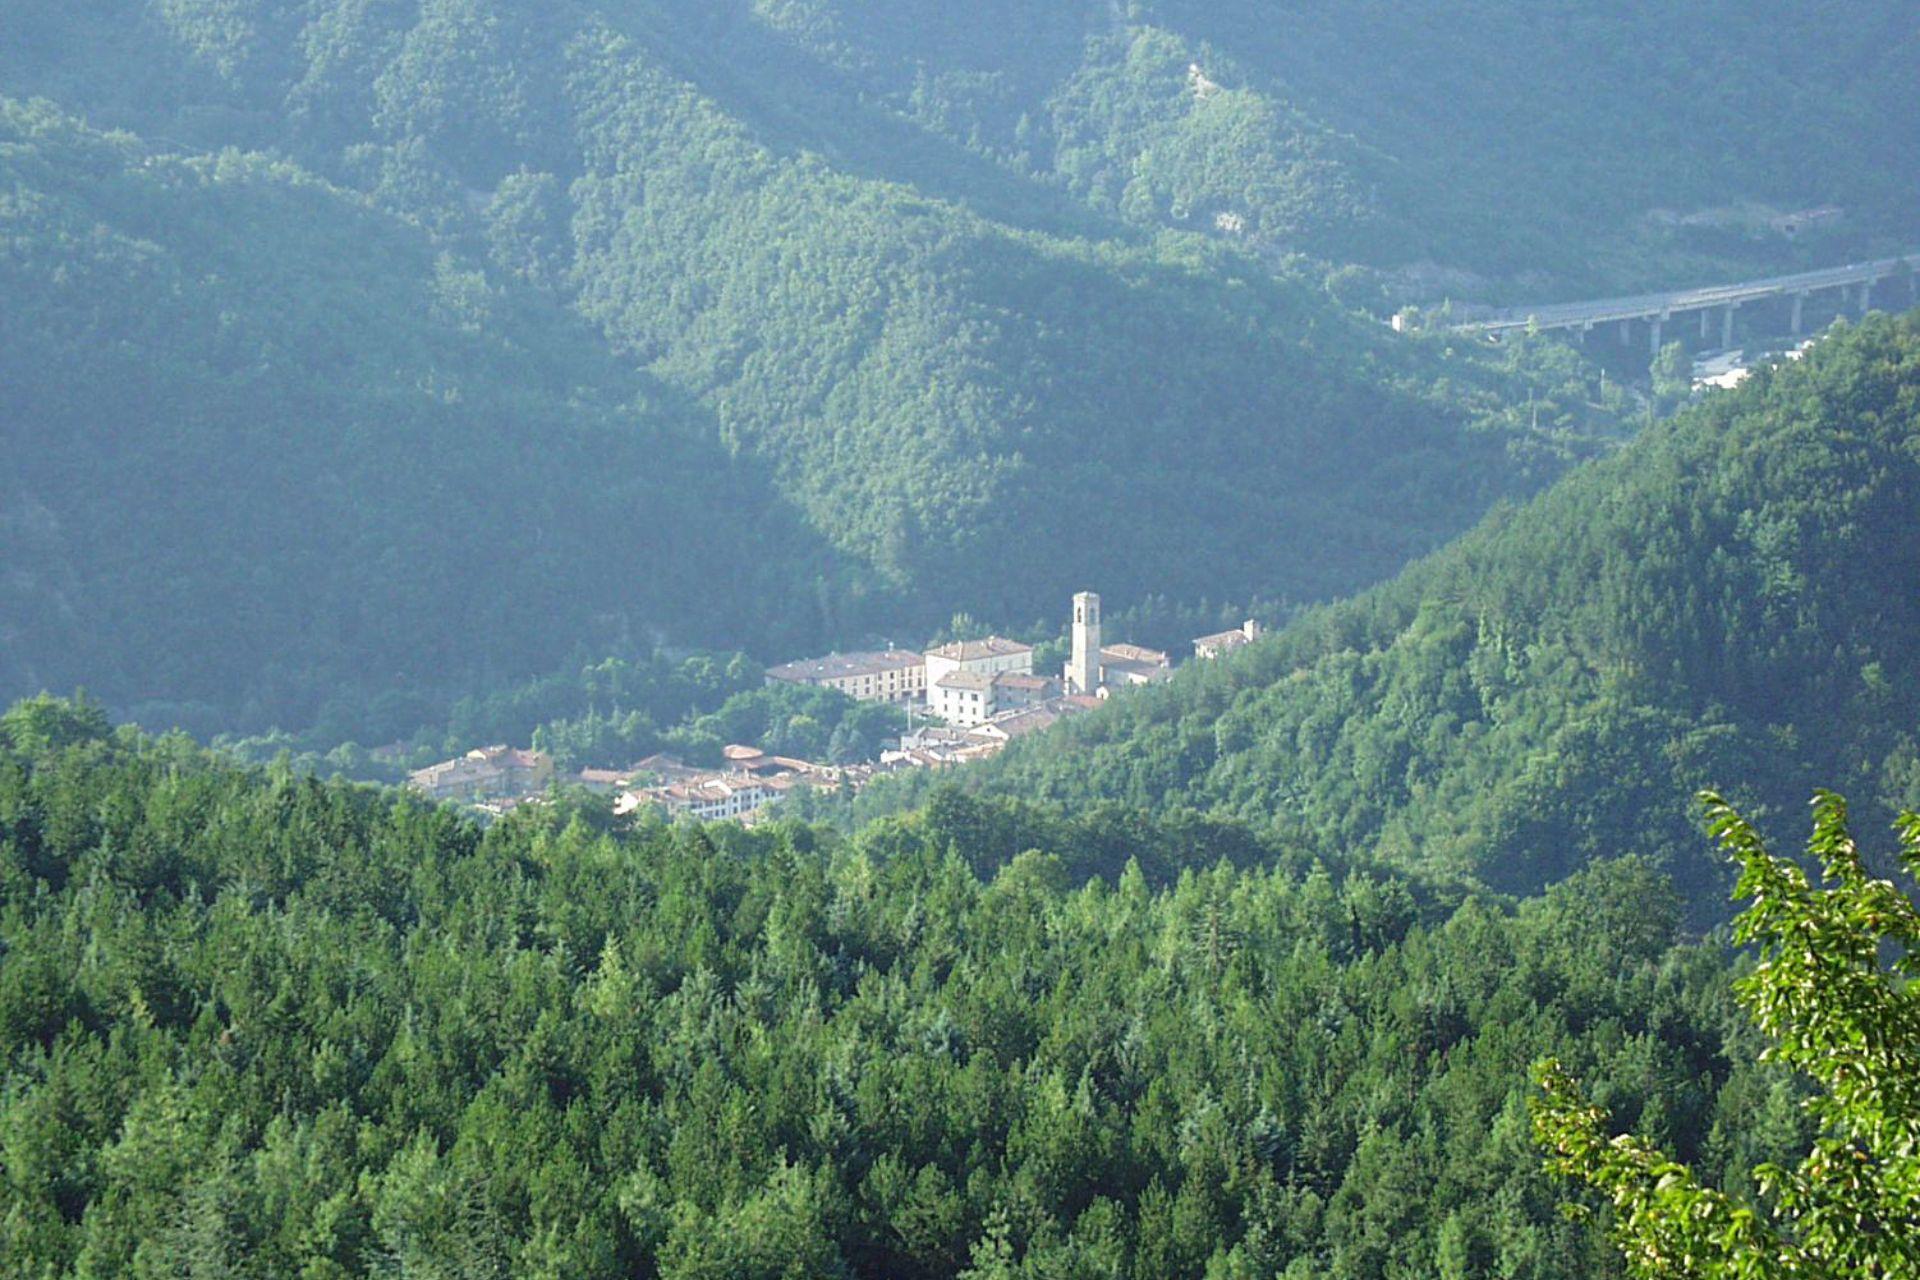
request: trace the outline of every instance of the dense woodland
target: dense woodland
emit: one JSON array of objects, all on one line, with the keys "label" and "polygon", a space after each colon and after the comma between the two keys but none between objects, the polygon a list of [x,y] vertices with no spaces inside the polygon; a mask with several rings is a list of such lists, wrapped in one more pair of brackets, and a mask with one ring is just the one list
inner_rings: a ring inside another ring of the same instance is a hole
[{"label": "dense woodland", "polygon": [[[1495,354],[1388,337],[1376,321],[1407,295],[1587,288],[1824,260],[1898,241],[1908,207],[1882,190],[1912,157],[1912,113],[1882,109],[1909,84],[1893,7],[1855,1],[1794,42],[1775,39],[1780,6],[1715,6],[1715,57],[1622,71],[1568,27],[1535,70],[1484,62],[1512,34],[1498,4],[1435,16],[1301,7],[1280,39],[1245,6],[892,6],[860,13],[830,2],[185,0],[82,6],[22,0],[0,45],[0,364],[13,469],[0,493],[0,687],[13,695],[86,683],[122,713],[207,734],[349,722],[340,737],[374,738],[383,697],[484,698],[587,651],[641,661],[662,644],[782,657],[932,627],[962,609],[1003,628],[1028,626],[1092,583],[1114,601],[1322,600],[1366,586],[1622,434],[1632,399],[1565,351],[1533,343]],[[1850,220],[1830,243],[1647,244],[1641,205],[1845,202]],[[1583,78],[1607,91],[1574,131],[1560,83]],[[1738,144],[1702,163],[1686,131],[1734,125]],[[1517,226],[1557,227],[1557,260]],[[1645,145],[1650,112],[1674,148]]]},{"label": "dense woodland", "polygon": [[0,1249],[12,1274],[40,1276],[811,1276],[1606,1277],[1618,1271],[1604,1240],[1563,1219],[1528,1134],[1526,1064],[1555,1053],[1634,1131],[1740,1188],[1754,1162],[1793,1154],[1810,1136],[1792,1079],[1756,1063],[1757,1039],[1731,1001],[1726,950],[1676,942],[1677,900],[1642,860],[1607,862],[1525,904],[1301,855],[1232,825],[1113,812],[1076,817],[957,796],[849,839],[807,827],[608,830],[590,811],[552,810],[485,828],[396,793],[223,764],[185,741],[110,730],[96,706],[40,699],[0,717]]},{"label": "dense woodland", "polygon": [[[1701,834],[1703,786],[1783,838],[1817,784],[1847,790],[1866,826],[1920,805],[1920,317],[1839,324],[1807,356],[1690,408],[1689,355],[1519,337],[1500,346],[1382,323],[1400,303],[1500,302],[1703,282],[1916,248],[1915,19],[1892,0],[1400,4],[998,0],[4,0],[0,39],[0,1010],[0,1271],[37,1280],[876,1277],[1175,1280],[1612,1280],[1678,1256],[1789,1255],[1839,1219],[1759,1228],[1785,1163],[1806,1153],[1892,1204],[1920,1172],[1880,1103],[1913,1095],[1911,1038],[1786,1014],[1890,1008],[1909,1031],[1914,909],[1860,864],[1837,800],[1820,800],[1813,847],[1840,888],[1816,891],[1717,800],[1708,811],[1757,905],[1728,931],[1729,870]],[[843,647],[1005,631],[1055,651],[1069,593],[1104,594],[1113,636],[1168,647],[1255,614],[1273,635],[1016,744],[989,766],[798,798],[760,827],[673,825],[561,789],[493,824],[357,781],[489,741],[532,742],[571,768],[669,751],[708,764],[732,740],[835,761],[868,755],[899,713],[821,690],[763,686],[762,663]],[[1858,1257],[1896,1218],[1854,1216],[1821,1256]],[[1629,1211],[1549,1177],[1552,1159]],[[1781,213],[1838,206],[1791,233]]]},{"label": "dense woodland", "polygon": [[[1506,512],[1384,587],[1309,615],[1233,660],[1194,668],[1166,686],[1137,692],[964,776],[978,788],[1075,804],[1097,797],[1150,808],[1174,803],[1265,823],[1308,848],[1369,850],[1394,864],[1472,873],[1514,890],[1550,883],[1592,858],[1629,850],[1663,858],[1699,912],[1718,913],[1718,871],[1703,857],[1687,798],[1703,787],[1725,788],[1761,817],[1794,813],[1815,781],[1832,781],[1878,820],[1920,803],[1920,597],[1920,330],[1920,318],[1878,319],[1831,335],[1802,361],[1781,365],[1649,432],[1616,457],[1588,466],[1528,506]],[[863,800],[876,812],[902,801],[899,790]]]},{"label": "dense woodland", "polygon": [[413,149],[412,167],[485,191],[520,167],[570,180],[567,112],[581,102],[568,76],[596,32],[614,32],[758,133],[857,177],[883,177],[977,204],[1000,219],[1086,226],[1077,209],[1146,226],[1213,231],[1217,215],[1238,215],[1242,239],[1261,250],[1392,269],[1418,263],[1467,283],[1598,288],[1665,282],[1676,267],[1728,270],[1793,251],[1737,224],[1663,228],[1655,211],[1684,215],[1752,203],[1788,210],[1836,203],[1848,212],[1853,237],[1914,233],[1907,180],[1920,147],[1908,72],[1920,33],[1901,5],[1852,0],[1814,10],[1783,0],[1710,0],[1678,19],[1667,5],[1570,0],[1544,13],[1492,0],[1447,4],[1120,0],[1038,6],[991,0],[960,7],[915,0],[875,7],[834,0],[577,0],[536,7],[507,0],[419,0],[368,7],[328,0],[174,0],[150,8],[122,0],[77,13],[53,0],[23,0],[6,74],[28,91],[80,104],[106,121],[202,146],[286,147],[329,169],[352,147]]}]

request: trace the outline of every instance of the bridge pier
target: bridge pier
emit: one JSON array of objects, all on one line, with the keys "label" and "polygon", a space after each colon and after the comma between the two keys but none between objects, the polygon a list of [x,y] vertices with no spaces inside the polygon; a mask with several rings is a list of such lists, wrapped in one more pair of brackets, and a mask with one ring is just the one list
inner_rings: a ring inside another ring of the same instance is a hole
[{"label": "bridge pier", "polygon": [[1801,333],[1803,322],[1803,305],[1807,295],[1803,293],[1796,293],[1792,296],[1791,307],[1791,324],[1790,331],[1792,335],[1797,336]]},{"label": "bridge pier", "polygon": [[1651,317],[1650,322],[1650,353],[1657,358],[1661,349],[1661,342],[1664,317]]},{"label": "bridge pier", "polygon": [[1870,293],[1873,281],[1868,279],[1860,282],[1860,311],[1863,317],[1868,313],[1870,302]]},{"label": "bridge pier", "polygon": [[1624,319],[1620,323],[1619,334],[1621,346],[1631,345],[1631,321]]},{"label": "bridge pier", "polygon": [[1711,312],[1709,308],[1702,308],[1699,313],[1700,327],[1700,338],[1703,342],[1709,337]]},{"label": "bridge pier", "polygon": [[1733,336],[1734,316],[1736,305],[1731,303],[1726,306],[1722,319],[1721,350],[1731,349]]}]

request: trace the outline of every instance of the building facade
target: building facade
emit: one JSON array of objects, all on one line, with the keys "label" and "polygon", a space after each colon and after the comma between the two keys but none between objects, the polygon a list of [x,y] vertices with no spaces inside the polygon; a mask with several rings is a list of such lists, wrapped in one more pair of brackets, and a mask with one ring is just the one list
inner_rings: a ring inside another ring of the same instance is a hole
[{"label": "building facade", "polygon": [[903,649],[845,654],[795,662],[769,668],[765,674],[768,683],[790,683],[833,688],[859,701],[907,702],[924,697],[927,687],[927,668],[924,656]]},{"label": "building facade", "polygon": [[1247,619],[1240,628],[1197,638],[1193,642],[1195,659],[1206,660],[1217,658],[1254,642],[1263,633],[1257,620]]},{"label": "building facade", "polygon": [[994,714],[993,676],[984,673],[957,669],[949,672],[933,684],[929,691],[928,709],[947,724],[964,727],[980,724]]},{"label": "building facade", "polygon": [[1172,676],[1170,656],[1162,651],[1125,643],[1105,646],[1101,650],[1101,685],[1106,690],[1159,682]]},{"label": "building facade", "polygon": [[524,795],[544,790],[554,777],[553,762],[546,753],[497,745],[470,751],[465,755],[418,770],[409,775],[408,784],[415,790],[435,800],[477,800],[482,798]]}]

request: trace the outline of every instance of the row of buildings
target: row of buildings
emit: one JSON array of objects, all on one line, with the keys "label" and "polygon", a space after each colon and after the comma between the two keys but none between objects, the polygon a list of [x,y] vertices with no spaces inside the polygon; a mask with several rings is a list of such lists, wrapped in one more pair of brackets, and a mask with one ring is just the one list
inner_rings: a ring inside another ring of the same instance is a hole
[{"label": "row of buildings", "polygon": [[1051,727],[1062,719],[1098,706],[1099,699],[1084,695],[1066,695],[1043,704],[1003,712],[980,724],[971,726],[930,725],[904,733],[897,746],[883,751],[878,765],[881,773],[914,768],[943,768],[980,761],[996,755],[1011,742]]},{"label": "row of buildings", "polygon": [[[827,656],[768,668],[768,683],[792,683],[833,688],[855,699],[919,705],[949,725],[965,729],[982,725],[1010,712],[1047,705],[1063,697],[1106,697],[1118,689],[1159,682],[1173,674],[1169,654],[1139,645],[1103,643],[1100,596],[1083,591],[1072,597],[1071,654],[1058,678],[1034,672],[1034,646],[998,636],[956,642],[920,652],[894,649]],[[1215,658],[1258,639],[1259,623],[1249,620],[1241,628],[1194,639],[1195,659]]]},{"label": "row of buildings", "polygon": [[703,821],[746,818],[804,785],[837,786],[849,771],[794,758],[770,755],[755,746],[732,745],[722,749],[723,767],[714,771],[690,768],[669,757],[657,756],[641,763],[652,784],[621,790],[613,805],[617,816],[655,807],[674,817],[684,816]]},{"label": "row of buildings", "polygon": [[407,775],[407,786],[428,798],[477,804],[527,798],[545,792],[555,780],[603,795],[629,788],[635,779],[662,771],[675,774],[685,768],[665,754],[652,756],[625,769],[585,768],[563,777],[558,775],[551,756],[541,751],[497,745],[471,750],[464,755],[416,770]]},{"label": "row of buildings", "polygon": [[[624,814],[655,805],[671,815],[710,820],[746,817],[803,785],[834,785],[863,782],[872,769],[830,767],[792,758],[769,755],[754,746],[725,747],[721,769],[698,769],[665,754],[651,756],[625,769],[586,768],[558,780],[601,794],[613,794],[615,813]],[[433,800],[455,802],[498,816],[524,804],[538,802],[557,777],[552,759],[545,752],[500,746],[480,748],[409,774],[408,785]]]},{"label": "row of buildings", "polygon": [[[880,771],[956,765],[995,754],[1012,741],[1094,707],[1117,690],[1167,680],[1174,670],[1168,653],[1138,645],[1103,643],[1100,596],[1084,591],[1073,598],[1070,654],[1058,676],[1035,672],[1035,647],[999,636],[955,642],[920,652],[897,650],[842,654],[769,668],[766,680],[834,688],[852,698],[922,707],[940,722],[908,733],[874,763],[840,768],[765,753],[755,746],[728,746],[720,769],[694,769],[667,755],[653,756],[626,769],[584,769],[562,781],[615,797],[615,813],[628,814],[650,806],[699,820],[745,819],[801,786],[860,786]],[[545,752],[496,744],[410,773],[409,786],[428,797],[502,811],[537,798],[556,780],[554,761]],[[1259,625],[1250,620],[1240,628],[1194,639],[1194,658],[1204,660],[1222,656],[1259,638]]]},{"label": "row of buildings", "polygon": [[496,745],[472,750],[463,755],[409,773],[408,786],[432,799],[474,802],[527,795],[544,791],[554,778],[554,763],[545,752]]}]

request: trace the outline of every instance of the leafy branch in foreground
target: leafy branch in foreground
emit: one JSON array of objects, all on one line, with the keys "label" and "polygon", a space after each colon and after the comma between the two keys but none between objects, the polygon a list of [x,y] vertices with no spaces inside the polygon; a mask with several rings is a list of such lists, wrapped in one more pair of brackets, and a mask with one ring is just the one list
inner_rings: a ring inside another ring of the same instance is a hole
[{"label": "leafy branch in foreground", "polygon": [[[1536,1066],[1535,1133],[1555,1171],[1604,1192],[1614,1207],[1613,1235],[1636,1275],[1699,1280],[1920,1276],[1920,991],[1911,984],[1920,967],[1920,908],[1892,882],[1872,877],[1849,833],[1845,801],[1823,791],[1816,796],[1810,852],[1825,869],[1817,886],[1794,861],[1770,854],[1753,828],[1716,794],[1704,794],[1712,833],[1743,869],[1735,896],[1751,900],[1736,922],[1736,938],[1759,947],[1760,963],[1736,988],[1741,1002],[1773,1044],[1765,1056],[1806,1074],[1820,1089],[1808,1104],[1823,1133],[1794,1169],[1765,1164],[1754,1171],[1763,1204],[1747,1204],[1714,1188],[1653,1145],[1631,1135],[1607,1136],[1607,1114],[1584,1100],[1574,1080],[1552,1059]],[[1920,816],[1906,812],[1897,823],[1901,862],[1909,874],[1920,873]]]}]

